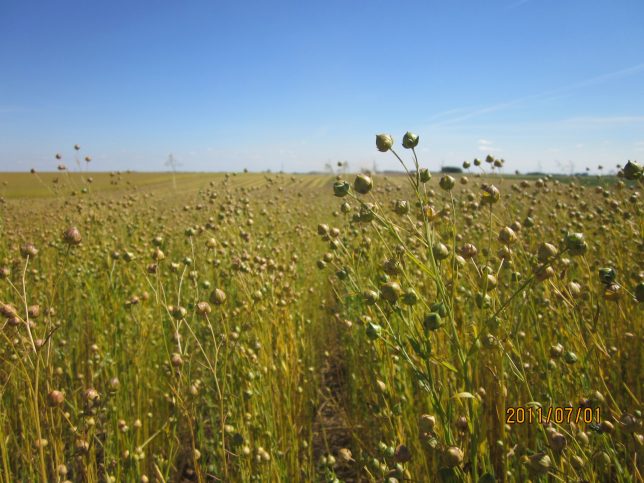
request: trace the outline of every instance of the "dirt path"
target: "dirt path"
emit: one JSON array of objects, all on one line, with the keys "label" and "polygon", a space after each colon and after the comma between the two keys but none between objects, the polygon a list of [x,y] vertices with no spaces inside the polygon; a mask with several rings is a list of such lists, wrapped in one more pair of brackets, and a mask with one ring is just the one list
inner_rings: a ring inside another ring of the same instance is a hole
[{"label": "dirt path", "polygon": [[[344,482],[358,482],[363,480],[360,476],[360,469],[355,461],[344,461],[339,450],[348,449],[353,452],[358,450],[351,433],[360,429],[352,427],[345,409],[345,402],[347,398],[347,386],[348,376],[342,352],[342,347],[338,332],[337,321],[333,319],[328,323],[333,327],[325,343],[324,356],[321,367],[321,380],[319,392],[319,403],[315,416],[313,427],[313,452],[316,463],[324,456],[333,455],[337,461],[333,469],[337,477]],[[325,472],[321,469],[318,473],[322,478]]]}]

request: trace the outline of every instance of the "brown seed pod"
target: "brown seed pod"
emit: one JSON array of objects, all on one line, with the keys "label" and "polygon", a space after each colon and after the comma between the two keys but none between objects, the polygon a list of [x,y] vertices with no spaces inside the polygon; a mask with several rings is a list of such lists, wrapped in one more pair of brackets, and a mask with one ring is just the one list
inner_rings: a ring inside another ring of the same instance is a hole
[{"label": "brown seed pod", "polygon": [[380,291],[382,298],[393,304],[395,303],[402,294],[402,290],[400,286],[397,282],[387,282],[380,287]]},{"label": "brown seed pod", "polygon": [[400,444],[395,448],[394,458],[396,462],[401,463],[405,463],[411,460],[412,456],[410,451],[404,444]]},{"label": "brown seed pod", "polygon": [[210,305],[207,302],[204,301],[197,303],[196,309],[198,314],[205,317],[206,316],[211,313],[212,310]]},{"label": "brown seed pod", "polygon": [[53,407],[62,405],[65,399],[64,393],[60,391],[56,390],[53,390],[48,393],[47,399],[49,405]]},{"label": "brown seed pod", "polygon": [[82,240],[82,237],[79,230],[74,226],[73,226],[66,229],[63,234],[63,239],[68,245],[72,246],[80,244]]},{"label": "brown seed pod", "polygon": [[28,315],[30,319],[36,319],[40,316],[41,312],[40,306],[36,304],[28,307]]},{"label": "brown seed pod", "polygon": [[183,360],[180,354],[178,353],[173,353],[171,356],[171,364],[175,367],[179,367],[183,364]]},{"label": "brown seed pod", "polygon": [[96,389],[92,388],[88,388],[84,393],[84,397],[86,401],[90,406],[97,402],[100,398],[100,394],[99,393]]},{"label": "brown seed pod", "polygon": [[478,250],[474,244],[470,243],[466,243],[460,250],[460,254],[465,260],[474,258],[477,254]]},{"label": "brown seed pod", "polygon": [[549,442],[551,447],[555,452],[560,453],[565,447],[567,443],[565,436],[563,434],[556,431],[548,433]]},{"label": "brown seed pod", "polygon": [[80,438],[76,440],[75,444],[75,448],[77,453],[82,455],[86,455],[89,453],[90,445],[88,441]]},{"label": "brown seed pod", "polygon": [[466,417],[465,416],[461,416],[456,420],[455,425],[458,430],[463,433],[467,431],[468,429],[468,422]]},{"label": "brown seed pod", "polygon": [[20,247],[20,253],[23,258],[33,258],[38,254],[38,250],[33,243],[27,243]]}]

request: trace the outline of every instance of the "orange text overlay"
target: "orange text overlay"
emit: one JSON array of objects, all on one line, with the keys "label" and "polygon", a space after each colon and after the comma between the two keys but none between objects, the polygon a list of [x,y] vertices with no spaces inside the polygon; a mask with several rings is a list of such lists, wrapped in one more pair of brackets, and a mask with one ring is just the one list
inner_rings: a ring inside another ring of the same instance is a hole
[{"label": "orange text overlay", "polygon": [[506,424],[514,424],[539,423],[544,424],[553,423],[557,424],[570,423],[599,423],[601,420],[600,408],[568,407],[548,407],[528,406],[526,407],[508,407],[506,410]]}]

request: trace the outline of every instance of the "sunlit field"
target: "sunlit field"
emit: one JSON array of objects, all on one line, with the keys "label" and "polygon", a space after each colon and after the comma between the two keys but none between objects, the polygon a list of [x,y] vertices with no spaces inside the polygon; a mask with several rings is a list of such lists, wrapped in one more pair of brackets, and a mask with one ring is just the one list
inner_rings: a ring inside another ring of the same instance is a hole
[{"label": "sunlit field", "polygon": [[0,175],[0,312],[0,482],[348,481],[429,482],[558,481],[641,482],[643,457],[642,390],[644,303],[644,228],[641,197],[642,169],[635,163],[624,164],[617,176],[564,177],[503,175],[515,171],[510,161],[490,159],[465,165],[463,174],[430,173],[416,157],[414,137],[408,134],[394,153],[386,136],[377,137],[381,156],[400,156],[400,174],[295,175],[278,173],[91,173],[83,166],[47,173],[8,173]]}]

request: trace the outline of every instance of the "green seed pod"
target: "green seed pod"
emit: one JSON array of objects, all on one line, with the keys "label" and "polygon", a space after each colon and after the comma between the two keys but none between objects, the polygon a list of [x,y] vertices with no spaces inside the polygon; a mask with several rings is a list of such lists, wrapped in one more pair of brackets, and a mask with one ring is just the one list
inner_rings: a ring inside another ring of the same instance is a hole
[{"label": "green seed pod", "polygon": [[373,305],[377,303],[379,299],[379,293],[373,290],[367,289],[368,290],[364,290],[362,294],[363,298],[368,305]]},{"label": "green seed pod", "polygon": [[585,241],[583,233],[568,233],[565,238],[565,244],[567,248],[571,255],[576,256],[583,255],[587,250],[588,246]]},{"label": "green seed pod", "polygon": [[449,468],[453,468],[460,465],[463,461],[464,455],[462,450],[457,447],[453,446],[446,449],[444,453],[444,458],[445,466]]},{"label": "green seed pod", "polygon": [[402,294],[402,290],[399,284],[395,282],[387,282],[380,287],[380,291],[382,298],[393,304],[395,303]]},{"label": "green seed pod", "polygon": [[442,302],[435,302],[437,303],[433,303],[430,307],[430,311],[438,313],[441,317],[447,317],[447,309],[444,303]]},{"label": "green seed pod", "polygon": [[325,268],[327,264],[324,260],[317,260],[316,264],[319,269],[321,270]]},{"label": "green seed pod", "polygon": [[500,242],[505,244],[508,245],[512,243],[517,240],[516,239],[517,237],[515,232],[511,228],[506,226],[500,230],[498,238]]},{"label": "green seed pod", "polygon": [[187,311],[184,307],[180,306],[169,306],[168,309],[171,313],[172,317],[178,320],[182,319],[186,316],[187,312]]},{"label": "green seed pod", "polygon": [[449,257],[449,250],[447,246],[440,242],[436,242],[432,247],[432,252],[435,259],[440,261],[445,259]]},{"label": "green seed pod", "polygon": [[580,457],[576,455],[574,455],[571,459],[571,464],[575,470],[580,471],[585,465],[584,460]]},{"label": "green seed pod", "polygon": [[455,179],[448,175],[444,175],[446,176],[442,176],[439,182],[439,185],[443,190],[448,191],[452,190],[455,184]]},{"label": "green seed pod", "polygon": [[394,203],[394,210],[396,214],[400,215],[404,215],[408,213],[409,211],[409,203],[405,200],[396,200]]},{"label": "green seed pod", "polygon": [[347,181],[341,180],[335,182],[333,186],[334,194],[337,197],[343,197],[347,195],[350,189],[350,185]]},{"label": "green seed pod", "polygon": [[415,305],[418,301],[418,296],[415,291],[411,288],[410,288],[405,291],[405,292],[403,296],[403,303],[407,305]]},{"label": "green seed pod", "polygon": [[599,269],[599,278],[602,283],[606,285],[610,285],[615,281],[616,277],[616,272],[614,268],[610,267],[604,267]]},{"label": "green seed pod", "polygon": [[430,171],[426,168],[420,168],[419,171],[419,176],[420,180],[422,183],[426,183],[431,180],[431,175]]},{"label": "green seed pod", "polygon": [[606,452],[602,451],[600,452],[595,454],[593,461],[596,466],[601,469],[605,469],[610,467],[611,462],[610,457]]},{"label": "green seed pod", "polygon": [[348,278],[348,273],[346,269],[341,269],[336,272],[336,275],[340,280],[344,280]]},{"label": "green seed pod", "polygon": [[489,204],[494,204],[499,201],[500,197],[500,191],[493,185],[483,184],[481,187],[482,191],[482,195],[481,202],[482,205]]},{"label": "green seed pod", "polygon": [[573,352],[571,351],[567,351],[564,356],[564,361],[568,364],[572,364],[576,363],[578,359],[577,355]]},{"label": "green seed pod", "polygon": [[373,188],[373,183],[371,177],[365,174],[360,174],[355,177],[354,183],[354,190],[360,194],[366,194]]},{"label": "green seed pod", "polygon": [[424,318],[423,325],[426,331],[434,331],[439,329],[442,325],[442,321],[440,315],[436,312],[431,312]]},{"label": "green seed pod", "polygon": [[349,213],[351,210],[351,205],[347,202],[343,202],[340,207],[341,212],[347,214],[345,213]]},{"label": "green seed pod", "polygon": [[419,423],[420,433],[429,433],[433,432],[436,424],[436,420],[434,416],[428,414],[424,414],[420,416]]},{"label": "green seed pod", "polygon": [[481,165],[481,161],[478,159],[476,157],[473,161],[473,164],[478,167],[479,166]]},{"label": "green seed pod", "polygon": [[542,475],[548,472],[552,465],[550,458],[545,452],[541,452],[530,456],[524,456],[522,460],[528,467],[532,472],[538,475]]},{"label": "green seed pod", "polygon": [[495,316],[490,318],[486,320],[486,325],[488,329],[494,332],[496,332],[500,326],[501,324],[501,320],[500,318]]},{"label": "green seed pod", "polygon": [[529,228],[533,226],[534,226],[534,222],[533,218],[528,216],[529,217],[526,217],[523,223],[523,226]]},{"label": "green seed pod", "polygon": [[210,300],[213,304],[218,305],[222,305],[226,300],[226,295],[224,291],[218,288],[217,288],[211,292],[210,296]]},{"label": "green seed pod", "polygon": [[372,221],[375,217],[374,210],[373,212],[374,205],[370,203],[366,203],[361,206],[358,216],[359,221],[367,223]]},{"label": "green seed pod", "polygon": [[487,294],[483,294],[479,292],[480,293],[477,293],[475,298],[476,304],[479,309],[485,308],[489,308],[491,305],[491,297]]},{"label": "green seed pod", "polygon": [[468,161],[464,161],[462,165],[463,167],[463,169],[469,169],[471,167],[471,163]]},{"label": "green seed pod", "polygon": [[377,134],[376,137],[376,143],[377,149],[381,152],[385,152],[389,151],[392,147],[394,143],[392,136],[388,134]]},{"label": "green seed pod", "polygon": [[481,290],[490,291],[495,289],[497,285],[497,278],[492,274],[487,274],[487,276],[482,277],[479,281],[479,286]]},{"label": "green seed pod", "polygon": [[418,144],[419,140],[419,136],[415,134],[408,131],[404,136],[403,139],[402,144],[404,148],[409,149],[415,148]]},{"label": "green seed pod", "polygon": [[644,168],[636,162],[628,161],[626,165],[625,165],[623,169],[624,177],[629,180],[636,180],[642,177],[644,170]]},{"label": "green seed pod", "polygon": [[368,322],[365,329],[367,337],[371,340],[375,340],[379,338],[382,330],[381,326],[372,322]]}]

